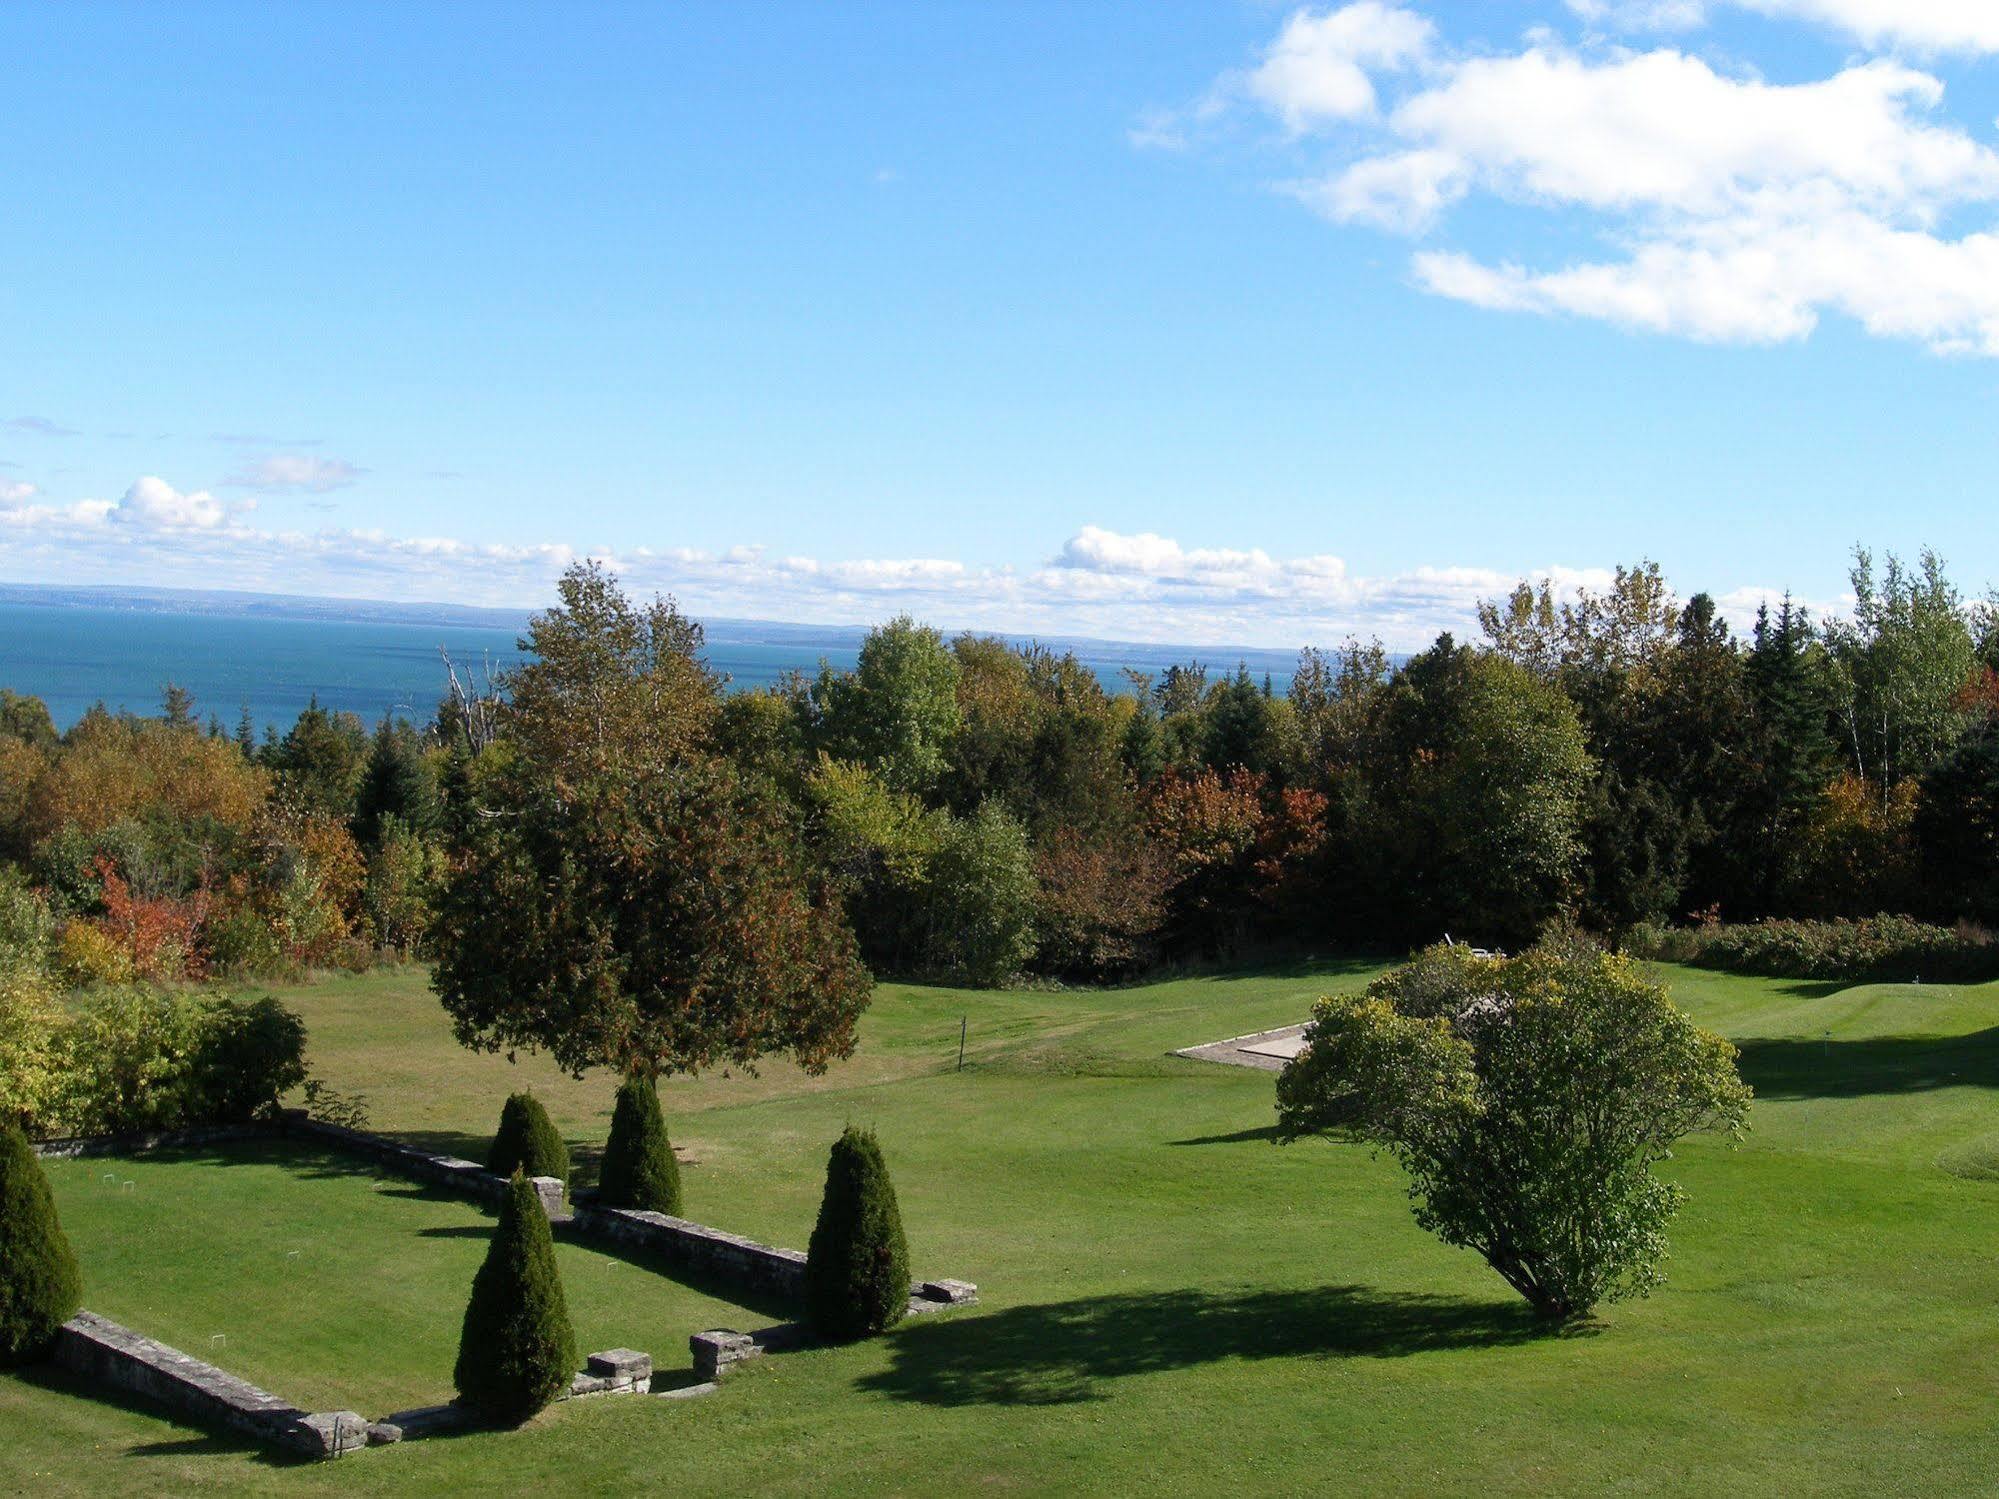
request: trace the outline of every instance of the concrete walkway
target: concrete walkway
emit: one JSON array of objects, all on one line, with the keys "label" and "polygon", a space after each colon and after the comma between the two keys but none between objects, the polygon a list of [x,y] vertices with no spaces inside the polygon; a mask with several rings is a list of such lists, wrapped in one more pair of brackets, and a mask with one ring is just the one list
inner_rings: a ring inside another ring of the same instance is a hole
[{"label": "concrete walkway", "polygon": [[1172,1054],[1195,1059],[1276,1072],[1305,1048],[1303,1023],[1223,1040],[1177,1051]]}]

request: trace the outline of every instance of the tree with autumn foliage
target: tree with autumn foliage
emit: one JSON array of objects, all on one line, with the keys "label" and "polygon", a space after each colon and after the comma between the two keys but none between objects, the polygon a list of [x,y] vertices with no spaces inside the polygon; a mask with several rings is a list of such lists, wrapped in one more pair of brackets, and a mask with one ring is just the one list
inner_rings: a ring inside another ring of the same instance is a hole
[{"label": "tree with autumn foliage", "polygon": [[715,746],[720,684],[701,660],[702,632],[668,601],[636,606],[599,565],[578,564],[560,581],[561,604],[531,621],[520,665],[505,675],[497,738],[468,773],[431,937],[437,954],[433,983],[463,1043],[477,1049],[540,1048],[572,1072],[605,1065],[653,1077],[786,1052],[811,1072],[849,1054],[872,986],[837,898],[809,865],[792,818],[761,779],[746,778]]}]

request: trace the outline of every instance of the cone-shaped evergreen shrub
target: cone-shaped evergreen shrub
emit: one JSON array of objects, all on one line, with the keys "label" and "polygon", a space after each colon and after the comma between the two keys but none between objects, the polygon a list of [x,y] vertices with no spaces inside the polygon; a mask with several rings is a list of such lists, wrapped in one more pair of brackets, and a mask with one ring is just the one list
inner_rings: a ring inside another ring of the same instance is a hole
[{"label": "cone-shaped evergreen shrub", "polygon": [[504,1424],[519,1424],[540,1410],[570,1383],[577,1368],[576,1344],[558,1272],[550,1226],[531,1183],[518,1170],[513,1174],[485,1260],[475,1278],[465,1315],[454,1378],[460,1400],[486,1418]]},{"label": "cone-shaped evergreen shrub", "polygon": [[571,1168],[566,1144],[538,1100],[529,1092],[514,1093],[506,1100],[488,1161],[488,1170],[506,1177],[518,1169],[529,1176],[557,1177],[567,1185]]},{"label": "cone-shaped evergreen shrub", "polygon": [[911,1287],[908,1254],[895,1193],[874,1133],[850,1126],[832,1148],[820,1214],[809,1244],[805,1280],[808,1313],[817,1332],[830,1339],[851,1339],[875,1333],[895,1324],[905,1315]]},{"label": "cone-shaped evergreen shrub", "polygon": [[677,1216],[681,1210],[681,1186],[679,1168],[667,1134],[656,1088],[652,1080],[635,1074],[627,1077],[618,1090],[609,1138],[604,1152],[599,1182],[599,1200],[609,1206],[643,1209]]},{"label": "cone-shaped evergreen shrub", "polygon": [[80,1278],[73,1252],[61,1227],[46,1177],[24,1135],[12,1124],[0,1125],[0,1366],[17,1364],[43,1355],[63,1323],[76,1312],[80,1303]]}]

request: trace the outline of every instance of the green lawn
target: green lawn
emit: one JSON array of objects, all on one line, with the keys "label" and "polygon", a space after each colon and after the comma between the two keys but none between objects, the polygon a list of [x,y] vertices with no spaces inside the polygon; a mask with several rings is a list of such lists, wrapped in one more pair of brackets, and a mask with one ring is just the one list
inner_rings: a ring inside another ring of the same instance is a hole
[{"label": "green lawn", "polygon": [[[1397,1168],[1351,1145],[1270,1143],[1271,1076],[1167,1057],[1173,1048],[1300,1019],[1312,997],[1365,971],[1307,969],[1095,993],[978,994],[884,985],[866,1022],[861,1055],[819,1080],[771,1067],[760,1077],[670,1083],[665,1094],[693,1217],[797,1246],[810,1229],[826,1147],[848,1119],[877,1127],[895,1173],[918,1272],[978,1280],[984,1303],[859,1346],[766,1359],[702,1402],[598,1401],[557,1408],[522,1432],[414,1444],[319,1468],[278,1466],[245,1447],[76,1394],[56,1379],[0,1379],[0,1492],[440,1492],[566,1485],[580,1492],[738,1488],[781,1494],[1001,1492],[1989,1492],[1999,1456],[1999,986],[1845,988],[1665,972],[1683,1005],[1740,1041],[1759,1097],[1745,1144],[1693,1141],[1667,1169],[1690,1190],[1665,1289],[1611,1309],[1586,1334],[1542,1338],[1486,1267],[1414,1227]],[[86,1265],[89,1305],[202,1353],[209,1324],[239,1305],[299,1305],[303,1325],[339,1324],[343,1342],[246,1344],[232,1326],[217,1360],[295,1397],[409,1388],[448,1382],[451,1334],[479,1245],[477,1211],[268,1151],[253,1164],[204,1166],[200,1159],[57,1168],[61,1205]],[[476,1149],[508,1088],[529,1080],[579,1147],[602,1139],[613,1085],[458,1052],[419,974],[330,980],[290,994],[312,1023],[315,1070],[369,1096],[375,1128]],[[694,1292],[571,1248],[563,1263],[585,1341],[629,1342],[677,1359],[686,1330],[726,1316]],[[201,1214],[241,1239],[241,1261],[195,1249]],[[312,1236],[314,1291],[284,1296]],[[340,1318],[333,1300],[359,1287],[385,1299]],[[960,1016],[971,1018],[966,1070],[955,1071]]]}]

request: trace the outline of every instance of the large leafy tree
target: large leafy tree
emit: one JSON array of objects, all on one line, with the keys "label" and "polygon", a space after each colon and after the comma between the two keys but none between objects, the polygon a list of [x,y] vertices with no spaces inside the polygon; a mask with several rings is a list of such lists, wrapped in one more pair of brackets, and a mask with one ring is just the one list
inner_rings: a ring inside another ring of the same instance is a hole
[{"label": "large leafy tree", "polygon": [[1383,709],[1369,803],[1354,814],[1355,855],[1371,876],[1354,898],[1371,912],[1375,928],[1429,936],[1452,929],[1506,942],[1529,938],[1573,897],[1582,854],[1581,816],[1592,767],[1575,709],[1558,687],[1498,654],[1475,652],[1445,636],[1401,671]]},{"label": "large leafy tree", "polygon": [[1643,1293],[1660,1280],[1666,1229],[1684,1194],[1651,1170],[1690,1131],[1739,1128],[1750,1102],[1729,1043],[1696,1027],[1625,960],[1597,952],[1538,949],[1516,959],[1486,959],[1443,948],[1376,982],[1364,997],[1321,1000],[1307,1034],[1308,1046],[1286,1069],[1279,1083],[1280,1130],[1286,1138],[1328,1131],[1353,1135],[1391,1152],[1409,1173],[1417,1221],[1448,1243],[1475,1250],[1544,1317],[1559,1321],[1584,1314],[1600,1301]]},{"label": "large leafy tree", "polygon": [[1838,713],[1854,773],[1882,788],[1923,773],[1946,755],[1969,724],[1960,694],[1977,663],[1976,645],[1959,596],[1935,553],[1925,550],[1913,569],[1890,553],[1877,578],[1873,557],[1864,549],[1857,549],[1850,578],[1856,602],[1851,620],[1835,621],[1829,632]]},{"label": "large leafy tree", "polygon": [[665,601],[637,608],[598,565],[583,564],[561,580],[561,606],[536,617],[522,645],[529,659],[507,675],[496,740],[465,774],[453,869],[437,902],[435,986],[463,1043],[479,1049],[542,1048],[573,1072],[604,1064],[654,1077],[786,1051],[810,1071],[850,1053],[871,986],[838,901],[810,871],[793,823],[762,781],[748,779],[713,745],[719,686],[700,659],[701,630]]},{"label": "large leafy tree", "polygon": [[922,792],[932,787],[945,765],[945,743],[959,724],[958,662],[937,631],[902,615],[868,633],[852,674],[823,670],[811,693],[820,715],[819,744],[833,755],[866,765],[897,791]]}]

